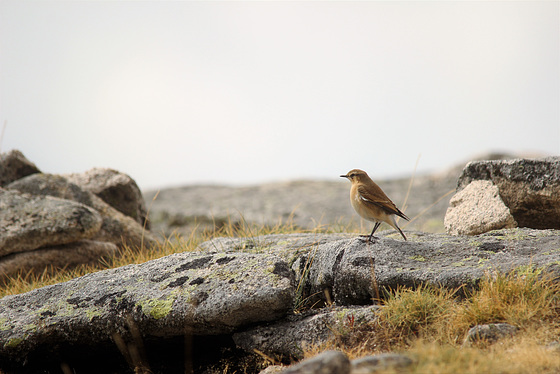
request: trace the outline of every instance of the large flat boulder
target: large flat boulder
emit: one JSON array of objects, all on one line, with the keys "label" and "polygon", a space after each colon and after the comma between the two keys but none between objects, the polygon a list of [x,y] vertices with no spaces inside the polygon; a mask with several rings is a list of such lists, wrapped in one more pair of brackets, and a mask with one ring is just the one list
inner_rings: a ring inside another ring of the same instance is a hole
[{"label": "large flat boulder", "polygon": [[185,252],[172,255],[138,265],[132,265],[90,274],[67,282],[41,288],[27,293],[0,298],[0,363],[9,361],[11,366],[18,365],[34,357],[34,352],[43,352],[55,351],[60,344],[95,344],[110,343],[116,336],[126,341],[131,339],[131,326],[140,331],[143,337],[165,337],[189,335],[207,335],[231,333],[247,325],[282,318],[292,309],[294,291],[292,275],[286,263],[276,256],[263,254],[231,253],[198,254]]},{"label": "large flat boulder", "polygon": [[474,286],[486,273],[494,271],[508,272],[519,266],[528,266],[556,268],[560,260],[560,231],[517,228],[492,231],[474,236],[461,236],[415,232],[407,232],[408,241],[395,240],[397,234],[392,230],[381,232],[378,239],[369,244],[361,237],[344,234],[304,234],[260,236],[252,238],[217,238],[202,244],[200,250],[222,252],[235,251],[275,253],[289,263],[304,294],[308,296],[310,304],[320,300],[326,301],[325,293],[339,305],[358,305],[371,304],[382,289],[394,289],[401,285],[413,287],[425,283],[454,289],[463,285]]}]

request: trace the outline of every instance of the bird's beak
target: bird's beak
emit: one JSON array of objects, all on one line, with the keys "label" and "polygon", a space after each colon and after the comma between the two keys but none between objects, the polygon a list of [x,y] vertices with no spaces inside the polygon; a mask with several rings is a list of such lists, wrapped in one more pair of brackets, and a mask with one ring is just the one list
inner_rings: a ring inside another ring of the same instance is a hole
[{"label": "bird's beak", "polygon": [[346,175],[339,175],[341,176],[339,177],[348,178],[348,176]]}]

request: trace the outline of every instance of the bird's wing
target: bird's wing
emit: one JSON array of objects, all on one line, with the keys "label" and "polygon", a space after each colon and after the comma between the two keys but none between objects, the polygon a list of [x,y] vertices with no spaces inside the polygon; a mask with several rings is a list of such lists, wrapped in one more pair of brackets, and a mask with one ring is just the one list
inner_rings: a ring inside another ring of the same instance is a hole
[{"label": "bird's wing", "polygon": [[394,214],[404,219],[409,220],[409,218],[396,207],[396,206],[385,194],[376,184],[374,187],[367,188],[364,186],[360,186],[356,189],[360,197],[364,202],[375,205],[381,208],[390,214]]}]

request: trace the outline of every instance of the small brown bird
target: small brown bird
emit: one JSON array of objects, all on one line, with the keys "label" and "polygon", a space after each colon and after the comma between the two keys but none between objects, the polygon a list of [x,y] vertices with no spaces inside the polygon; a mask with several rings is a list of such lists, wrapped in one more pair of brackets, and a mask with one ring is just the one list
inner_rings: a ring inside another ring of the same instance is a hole
[{"label": "small brown bird", "polygon": [[407,240],[404,234],[396,223],[395,216],[398,216],[406,220],[410,220],[407,216],[399,210],[396,206],[386,195],[376,183],[371,180],[367,173],[359,169],[353,169],[345,175],[339,176],[349,179],[352,184],[350,192],[350,197],[351,203],[356,212],[363,218],[375,223],[372,231],[367,240],[369,242],[374,237],[373,235],[383,221],[399,231],[403,238]]}]

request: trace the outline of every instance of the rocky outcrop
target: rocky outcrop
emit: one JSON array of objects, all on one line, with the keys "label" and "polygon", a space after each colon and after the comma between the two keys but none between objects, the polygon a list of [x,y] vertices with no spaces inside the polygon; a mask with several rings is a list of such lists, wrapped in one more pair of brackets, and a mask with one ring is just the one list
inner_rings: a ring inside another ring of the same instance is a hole
[{"label": "rocky outcrop", "polygon": [[[18,151],[13,151],[0,157],[0,175],[4,184],[0,191],[0,281],[9,276],[31,272],[42,273],[45,269],[70,267],[82,264],[95,264],[102,258],[113,257],[123,245],[136,248],[153,246],[158,239],[146,229],[147,224],[143,224],[146,218],[144,204],[137,186],[131,178],[121,173],[107,169],[95,169],[82,175],[74,174],[69,177],[42,173]],[[124,204],[117,204],[120,208],[136,218],[124,214],[107,203],[91,191],[95,191],[103,196],[106,200],[114,202],[124,200]],[[72,183],[68,178],[81,184]],[[102,187],[106,181],[107,187]]]},{"label": "rocky outcrop", "polygon": [[99,214],[94,210],[81,204],[48,196],[39,196],[24,194],[14,191],[0,189],[0,257],[13,253],[35,250],[44,246],[65,244],[92,237],[101,227],[102,220]]},{"label": "rocky outcrop", "polygon": [[147,211],[142,194],[137,184],[130,176],[112,169],[100,168],[95,168],[83,173],[76,173],[63,176],[70,182],[77,185],[84,190],[92,193],[101,199],[110,206],[114,208],[126,216],[131,217],[141,225],[149,229],[149,223],[147,220]]},{"label": "rocky outcrop", "polygon": [[[365,325],[375,322],[377,306],[372,305],[378,291],[422,284],[433,284],[450,288],[475,286],[486,273],[496,271],[507,272],[521,266],[534,266],[558,273],[560,257],[560,231],[516,228],[467,237],[410,232],[408,242],[391,239],[393,234],[381,233],[378,240],[369,244],[362,238],[345,234],[296,234],[261,236],[253,238],[217,238],[202,244],[197,251],[179,253],[141,264],[98,272],[63,283],[0,299],[0,368],[7,372],[23,365],[30,373],[38,361],[44,367],[58,366],[67,357],[75,357],[72,368],[95,367],[98,373],[109,369],[95,365],[114,365],[119,356],[117,347],[140,341],[158,352],[180,348],[181,353],[190,346],[194,366],[198,367],[202,352],[213,352],[217,361],[225,351],[251,356],[256,350],[271,357],[300,359],[303,348],[321,344],[352,326]],[[101,352],[111,358],[102,363],[95,359]],[[302,314],[293,313],[294,308],[305,309],[316,308]],[[180,353],[176,364],[179,368],[185,362]],[[327,300],[334,301],[334,307],[328,306]],[[153,364],[159,356],[150,356]]]},{"label": "rocky outcrop", "polygon": [[115,334],[126,341],[131,339],[130,322],[146,337],[162,337],[190,335],[213,335],[228,334],[254,323],[276,320],[285,316],[292,309],[294,293],[293,276],[287,264],[276,256],[264,254],[230,253],[199,254],[186,252],[172,255],[139,265],[132,265],[90,274],[67,282],[35,290],[21,295],[7,296],[0,300],[0,357],[7,359],[15,366],[23,363],[39,351],[53,354],[59,344],[79,344],[85,342],[89,345],[112,344]]},{"label": "rocky outcrop", "polygon": [[32,175],[21,179],[10,184],[4,187],[11,190],[15,190],[35,196],[50,196],[72,201],[85,205],[92,208],[102,217],[102,225],[93,237],[96,240],[111,242],[118,246],[127,245],[138,247],[145,245],[150,246],[154,244],[157,240],[154,236],[136,221],[130,217],[123,214],[105,202],[96,195],[67,180],[64,176],[40,173]]},{"label": "rocky outcrop", "polygon": [[36,166],[36,165],[26,159],[24,155],[19,150],[13,150],[7,153],[0,154],[0,187],[19,179],[32,174],[41,172]]},{"label": "rocky outcrop", "polygon": [[448,232],[454,234],[477,234],[490,229],[516,226],[543,229],[560,229],[560,157],[549,157],[540,159],[521,159],[494,161],[477,161],[467,164],[458,180],[457,187],[457,194],[452,200],[446,214],[445,225]]}]

